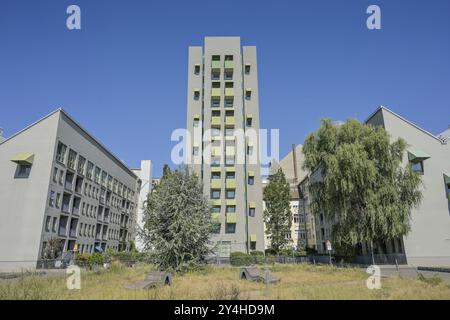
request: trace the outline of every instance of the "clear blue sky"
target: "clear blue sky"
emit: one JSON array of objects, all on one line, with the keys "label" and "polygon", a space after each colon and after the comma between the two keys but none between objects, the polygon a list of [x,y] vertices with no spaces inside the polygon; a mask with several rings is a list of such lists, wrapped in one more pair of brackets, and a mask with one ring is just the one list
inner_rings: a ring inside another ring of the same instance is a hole
[{"label": "clear blue sky", "polygon": [[[381,103],[433,133],[445,130],[450,122],[450,0],[417,0],[373,1],[357,0],[263,1],[252,0],[202,1],[64,0],[43,1],[2,0],[0,4],[0,125],[8,136],[60,106],[62,106],[85,127],[131,167],[139,166],[139,159],[152,159],[155,164],[155,174],[160,175],[162,164],[170,162],[171,141],[170,136],[173,129],[185,126],[188,45],[202,45],[204,36],[241,36],[243,45],[256,45],[258,49],[261,127],[280,129],[281,156],[288,152],[292,143],[302,143],[306,135],[317,128],[322,117],[329,117],[340,121],[353,116],[363,121]],[[82,31],[69,31],[66,27],[66,7],[71,4],[80,5],[82,12]],[[366,8],[371,4],[378,4],[382,11],[382,31],[369,31],[366,27]]]}]

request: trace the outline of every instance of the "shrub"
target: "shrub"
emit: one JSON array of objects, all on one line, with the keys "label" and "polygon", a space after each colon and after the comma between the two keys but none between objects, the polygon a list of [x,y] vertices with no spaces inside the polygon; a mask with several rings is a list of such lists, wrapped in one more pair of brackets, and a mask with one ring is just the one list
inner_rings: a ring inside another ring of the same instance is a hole
[{"label": "shrub", "polygon": [[234,266],[242,266],[254,264],[254,259],[251,255],[241,252],[232,252],[230,255],[230,264]]},{"label": "shrub", "polygon": [[86,253],[82,253],[80,254],[76,254],[74,260],[76,265],[80,267],[88,267],[89,265],[90,254]]},{"label": "shrub", "polygon": [[89,256],[89,265],[91,266],[98,265],[102,265],[105,261],[105,256],[100,253],[93,253],[93,254]]}]

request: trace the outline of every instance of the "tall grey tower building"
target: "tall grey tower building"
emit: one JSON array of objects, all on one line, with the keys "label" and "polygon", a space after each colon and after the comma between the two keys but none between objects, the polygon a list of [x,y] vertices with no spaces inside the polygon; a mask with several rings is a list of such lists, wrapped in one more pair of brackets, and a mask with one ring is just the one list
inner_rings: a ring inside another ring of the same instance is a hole
[{"label": "tall grey tower building", "polygon": [[215,228],[212,239],[217,246],[219,255],[226,258],[233,251],[249,252],[255,250],[264,251],[264,238],[262,196],[260,169],[258,80],[256,46],[241,46],[240,37],[206,37],[204,47],[189,47],[189,54],[187,129],[192,139],[187,144],[187,162],[199,175],[204,183],[205,193],[209,196]]}]

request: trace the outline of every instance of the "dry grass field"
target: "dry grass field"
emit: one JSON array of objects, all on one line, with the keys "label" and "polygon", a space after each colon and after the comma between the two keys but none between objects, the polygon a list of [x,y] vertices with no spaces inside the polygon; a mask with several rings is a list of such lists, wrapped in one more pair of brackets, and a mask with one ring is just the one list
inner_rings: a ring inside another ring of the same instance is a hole
[{"label": "dry grass field", "polygon": [[82,277],[81,290],[68,290],[64,273],[51,276],[28,276],[12,280],[0,280],[0,299],[140,299],[174,299],[178,300],[187,299],[343,299],[450,299],[450,284],[438,281],[425,281],[418,279],[382,278],[382,288],[378,290],[368,290],[365,283],[368,276],[362,269],[340,269],[327,266],[299,265],[276,265],[270,267],[274,276],[281,278],[281,282],[277,284],[268,286],[262,283],[252,283],[238,279],[239,268],[227,267],[208,267],[204,270],[189,273],[182,275],[174,275],[172,286],[155,289],[143,290],[129,290],[126,286],[143,279],[147,273],[152,270],[152,266],[141,266],[134,268],[126,268],[119,265],[113,265],[109,270],[89,271],[82,271]]}]

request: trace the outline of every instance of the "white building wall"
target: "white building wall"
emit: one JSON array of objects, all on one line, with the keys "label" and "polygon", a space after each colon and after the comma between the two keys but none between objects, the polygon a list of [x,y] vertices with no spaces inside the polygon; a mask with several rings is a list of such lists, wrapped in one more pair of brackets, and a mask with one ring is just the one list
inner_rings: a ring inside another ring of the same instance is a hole
[{"label": "white building wall", "polygon": [[138,199],[138,203],[136,223],[136,228],[135,232],[136,236],[135,241],[137,250],[142,251],[144,250],[144,243],[140,235],[140,231],[144,226],[144,204],[147,199],[148,195],[152,191],[153,171],[153,166],[151,160],[141,160],[141,169],[133,169],[132,171],[138,176],[141,181],[141,188]]}]

